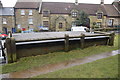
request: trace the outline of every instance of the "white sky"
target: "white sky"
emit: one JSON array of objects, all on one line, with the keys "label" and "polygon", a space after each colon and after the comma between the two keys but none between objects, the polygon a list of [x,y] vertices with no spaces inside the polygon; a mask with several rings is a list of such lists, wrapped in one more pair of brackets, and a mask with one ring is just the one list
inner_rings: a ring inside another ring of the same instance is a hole
[{"label": "white sky", "polygon": [[[4,7],[13,7],[15,4],[17,0],[1,0],[1,2],[2,2]],[[100,4],[100,1],[102,0],[78,0],[79,3],[87,3]],[[44,2],[75,2],[75,0],[41,0]],[[111,4],[114,0],[104,0],[104,3],[107,4]]]}]

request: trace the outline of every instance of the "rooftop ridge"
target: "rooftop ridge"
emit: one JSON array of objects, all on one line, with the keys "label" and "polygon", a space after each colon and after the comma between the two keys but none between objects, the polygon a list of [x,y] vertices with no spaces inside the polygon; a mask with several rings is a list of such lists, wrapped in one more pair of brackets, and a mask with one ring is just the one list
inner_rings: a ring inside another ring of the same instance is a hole
[{"label": "rooftop ridge", "polygon": [[[42,1],[42,3],[59,3],[72,4],[76,4],[73,2],[50,2]],[[83,4],[96,5],[101,5],[98,3],[99,4],[93,3],[77,3],[79,4]],[[18,3],[32,3],[32,2],[15,2]],[[33,3],[37,3],[38,2],[34,2]],[[39,1],[38,3],[40,3]],[[105,5],[106,5],[106,4],[105,3]]]}]

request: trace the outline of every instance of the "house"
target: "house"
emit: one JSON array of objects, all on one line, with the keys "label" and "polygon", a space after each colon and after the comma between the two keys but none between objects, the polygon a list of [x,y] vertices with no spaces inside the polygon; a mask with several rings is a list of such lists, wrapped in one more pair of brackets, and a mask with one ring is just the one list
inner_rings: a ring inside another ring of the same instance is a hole
[{"label": "house", "polygon": [[[87,26],[89,28],[93,27],[93,24],[96,23],[96,27],[100,28],[109,27],[119,26],[120,24],[119,22],[120,18],[120,11],[119,6],[120,2],[119,0],[115,0],[112,4],[104,4],[104,0],[101,0],[100,4],[94,4],[78,3],[78,0],[75,0],[75,3],[61,2],[42,2],[42,0],[34,0],[34,3],[33,0],[18,0],[13,10],[13,8],[8,8],[2,7],[0,10],[2,10],[2,18],[2,28],[5,33],[7,27],[8,30],[14,29],[14,27],[18,30],[23,30],[21,29],[28,30],[30,29],[35,30],[39,30],[56,31],[64,31],[71,30],[69,29],[73,26],[76,26],[76,22],[75,22],[77,17],[78,17],[79,12],[83,11],[89,15],[89,16],[86,27]],[[11,24],[8,23],[12,23],[13,24]]]},{"label": "house", "polygon": [[0,21],[1,19],[0,24],[0,32],[7,33],[8,31],[12,31],[13,32],[15,28],[15,21],[14,12],[14,8],[12,7],[0,7]]},{"label": "house", "polygon": [[17,29],[20,30],[23,28],[29,29],[33,29],[38,30],[40,25],[41,25],[42,21],[41,23],[42,20],[40,19],[42,19],[40,14],[40,10],[41,4],[42,4],[40,0],[34,0],[34,2],[31,1],[33,0],[28,0],[28,2],[23,1],[25,0],[21,1],[23,0],[18,0],[18,1],[15,6],[15,13],[16,23],[15,24]]},{"label": "house", "polygon": [[15,6],[15,10],[16,24],[17,28],[24,28],[28,29],[29,28],[38,29],[42,28],[51,31],[65,31],[70,29],[71,27],[76,25],[75,21],[77,17],[79,12],[82,11],[83,11],[89,15],[88,26],[86,27],[92,27],[94,22],[96,23],[99,28],[101,28],[111,26],[118,25],[118,22],[120,18],[119,14],[119,10],[117,10],[118,5],[116,4],[120,3],[120,2],[115,0],[113,3],[114,4],[104,4],[104,0],[101,0],[101,3],[99,4],[90,4],[78,3],[78,1],[76,0],[75,3],[57,2],[44,2],[40,1],[36,2],[23,2],[19,0],[19,2],[17,2]]},{"label": "house", "polygon": [[107,13],[107,16],[106,25],[110,27],[115,26],[120,26],[120,21],[119,23],[120,19],[120,11],[119,6],[120,8],[120,1],[119,0],[115,0],[112,4],[106,4],[104,7]]}]

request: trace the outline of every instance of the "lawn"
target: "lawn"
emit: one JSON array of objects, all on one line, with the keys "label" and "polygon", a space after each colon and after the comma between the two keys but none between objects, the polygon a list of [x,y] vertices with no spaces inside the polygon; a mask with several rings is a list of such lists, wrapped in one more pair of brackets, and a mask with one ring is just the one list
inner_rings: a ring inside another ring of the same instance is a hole
[{"label": "lawn", "polygon": [[[43,66],[48,64],[52,64],[65,61],[71,60],[79,58],[84,58],[82,57],[90,56],[95,54],[99,54],[104,52],[108,52],[113,50],[117,50],[118,48],[118,43],[120,43],[120,40],[118,40],[119,37],[117,36],[120,36],[120,35],[116,35],[115,40],[115,45],[113,46],[94,46],[83,49],[78,49],[80,48],[73,50],[72,50],[68,52],[57,52],[51,53],[44,55],[35,56],[22,58],[17,62],[9,64],[3,65],[5,66],[0,66],[0,72],[2,73],[6,73],[19,71],[32,68],[38,66]],[[120,45],[119,48],[120,50]]]},{"label": "lawn", "polygon": [[35,77],[33,78],[118,78],[118,55],[114,56],[98,60],[93,62],[80,65],[65,69],[57,71],[42,75]]}]

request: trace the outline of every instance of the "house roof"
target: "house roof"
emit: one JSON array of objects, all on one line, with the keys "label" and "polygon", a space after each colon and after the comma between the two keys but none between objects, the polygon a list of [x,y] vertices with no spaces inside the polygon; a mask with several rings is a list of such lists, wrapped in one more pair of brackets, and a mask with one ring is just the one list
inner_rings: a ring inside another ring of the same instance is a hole
[{"label": "house roof", "polygon": [[120,16],[120,14],[112,4],[106,4],[104,7],[107,13],[107,16]]},{"label": "house roof", "polygon": [[77,10],[84,11],[89,14],[96,14],[97,11],[100,10],[104,13],[105,16],[106,14],[106,12],[104,8],[102,8],[104,7],[99,4],[80,4],[80,3],[77,5],[76,5],[73,3],[69,3],[55,2],[43,2],[42,6],[42,10],[46,9],[44,10],[50,10],[51,13],[58,13],[56,14],[60,13],[64,13],[62,14],[67,13],[68,14],[72,11],[70,10],[76,9]]},{"label": "house roof", "polygon": [[[99,4],[86,4],[80,3],[77,5],[74,4],[76,3],[72,3],[60,2],[42,2],[41,12],[41,14],[43,10],[49,10],[51,14],[70,14],[71,10],[76,10],[83,11],[90,15],[97,15],[95,14],[99,11],[101,11],[105,14],[103,15],[114,16],[119,16],[118,13],[118,12],[112,4],[107,4],[103,5]],[[40,4],[40,2],[17,2],[15,6],[15,8],[39,8]]]},{"label": "house roof", "polygon": [[15,8],[38,8],[40,6],[40,2],[17,2],[15,6]]},{"label": "house roof", "polygon": [[120,1],[116,1],[118,2],[114,2],[112,3],[120,12]]},{"label": "house roof", "polygon": [[14,8],[12,7],[2,7],[4,8],[0,8],[0,15],[5,16],[14,15]]}]

